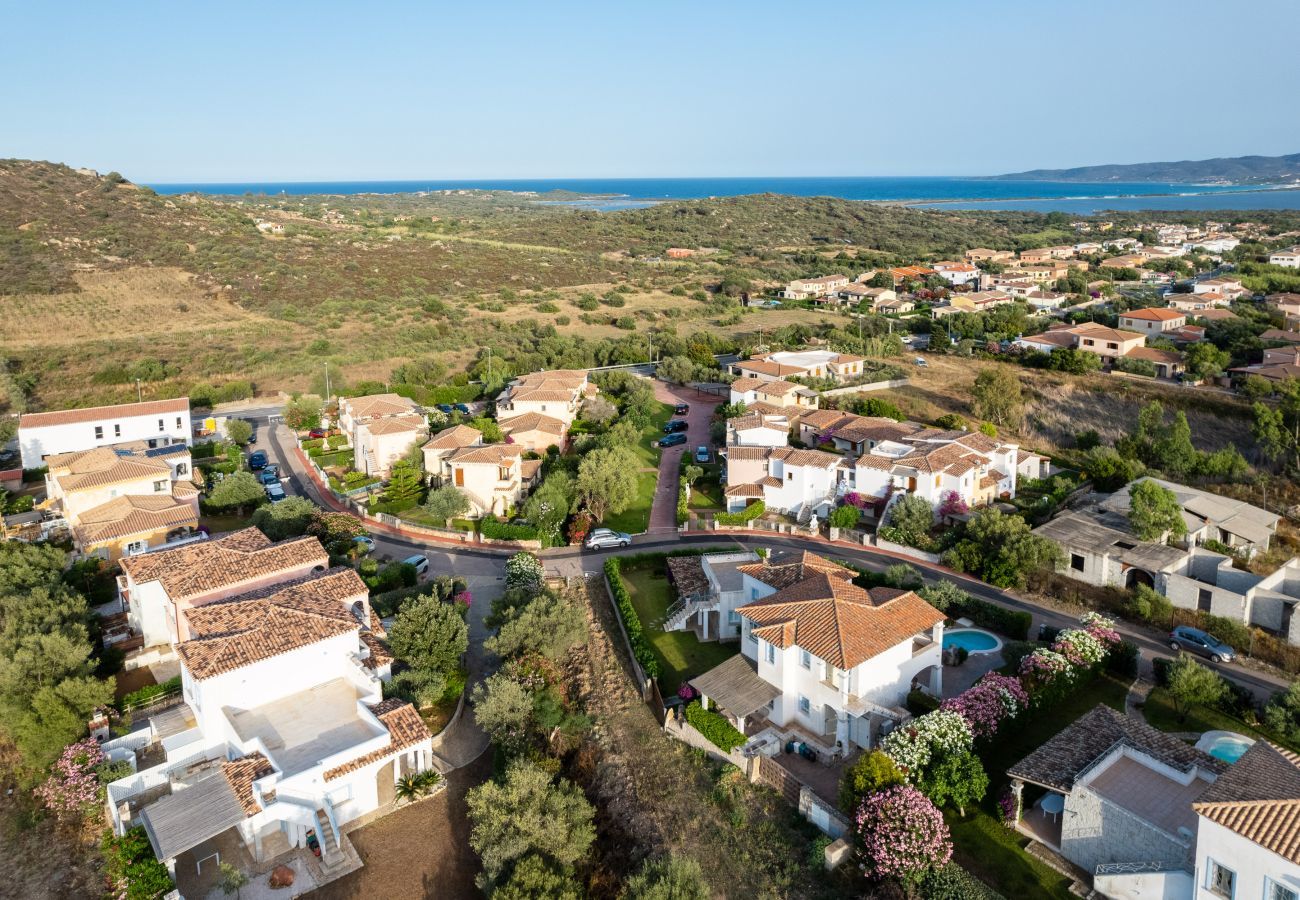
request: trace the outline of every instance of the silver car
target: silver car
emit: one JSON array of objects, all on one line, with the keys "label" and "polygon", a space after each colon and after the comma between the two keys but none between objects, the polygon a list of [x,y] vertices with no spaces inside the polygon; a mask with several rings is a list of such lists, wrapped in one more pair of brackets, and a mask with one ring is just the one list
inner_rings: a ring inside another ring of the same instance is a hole
[{"label": "silver car", "polygon": [[630,545],[631,538],[629,534],[615,531],[608,528],[596,528],[588,535],[584,546],[590,550],[626,547]]}]

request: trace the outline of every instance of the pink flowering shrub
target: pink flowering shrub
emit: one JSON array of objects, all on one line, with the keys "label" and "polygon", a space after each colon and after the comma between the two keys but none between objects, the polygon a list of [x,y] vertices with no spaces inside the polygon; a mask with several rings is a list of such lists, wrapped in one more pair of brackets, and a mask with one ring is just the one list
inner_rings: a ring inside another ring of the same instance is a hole
[{"label": "pink flowering shrub", "polygon": [[1026,687],[1032,690],[1050,685],[1060,679],[1073,680],[1076,671],[1067,658],[1059,652],[1043,648],[1039,648],[1023,658],[1020,667],[1021,678]]},{"label": "pink flowering shrub", "polygon": [[472,605],[473,598],[472,593],[468,590],[464,590],[454,595],[453,599],[455,603],[462,604],[467,608]]},{"label": "pink flowering shrub", "polygon": [[1082,629],[1067,629],[1060,632],[1052,645],[1052,650],[1066,658],[1072,666],[1080,668],[1089,668],[1099,663],[1106,657],[1108,650],[1107,646],[1089,632]]},{"label": "pink flowering shrub", "polygon": [[845,494],[842,499],[845,504],[856,507],[861,510],[866,508],[872,502],[872,498],[855,491],[850,491]]},{"label": "pink flowering shrub", "polygon": [[942,495],[938,511],[941,517],[945,517],[953,515],[963,515],[969,511],[968,505],[956,491],[950,490]]},{"label": "pink flowering shrub", "polygon": [[677,696],[689,702],[697,698],[699,695],[695,688],[688,683],[682,683],[678,689]]},{"label": "pink flowering shrub", "polygon": [[868,795],[862,802],[856,816],[861,869],[872,880],[894,879],[913,885],[930,870],[944,865],[951,859],[952,848],[948,829],[938,808],[919,790],[909,785],[899,785]]},{"label": "pink flowering shrub", "polygon": [[962,693],[943,702],[941,709],[956,712],[966,720],[975,738],[992,737],[1005,720],[1015,717],[1029,705],[1029,698],[1019,678],[992,673],[986,675],[976,684]]},{"label": "pink flowering shrub", "polygon": [[1108,652],[1121,642],[1121,636],[1117,630],[1114,621],[1096,612],[1089,612],[1082,616],[1080,621],[1085,631],[1106,647]]},{"label": "pink flowering shrub", "polygon": [[101,784],[95,768],[108,761],[98,742],[91,738],[87,738],[67,746],[53,766],[50,777],[35,789],[34,793],[58,818],[65,819],[88,816],[94,812],[102,800]]}]

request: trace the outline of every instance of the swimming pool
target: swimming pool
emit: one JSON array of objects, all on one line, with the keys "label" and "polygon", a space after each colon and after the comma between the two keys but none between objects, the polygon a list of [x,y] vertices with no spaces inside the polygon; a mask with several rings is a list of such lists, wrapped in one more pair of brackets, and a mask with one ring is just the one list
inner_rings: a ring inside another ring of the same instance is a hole
[{"label": "swimming pool", "polygon": [[1254,743],[1253,739],[1237,733],[1226,731],[1217,730],[1204,733],[1196,744],[1196,748],[1228,763],[1235,763]]},{"label": "swimming pool", "polygon": [[962,646],[969,654],[988,653],[999,650],[1003,643],[997,636],[990,632],[981,629],[967,628],[944,631],[942,643],[944,650]]}]

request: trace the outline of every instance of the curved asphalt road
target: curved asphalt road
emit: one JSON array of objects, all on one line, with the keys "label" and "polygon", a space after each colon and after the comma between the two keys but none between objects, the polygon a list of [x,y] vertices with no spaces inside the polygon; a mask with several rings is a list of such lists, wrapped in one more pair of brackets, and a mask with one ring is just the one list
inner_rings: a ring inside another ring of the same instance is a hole
[{"label": "curved asphalt road", "polygon": [[[878,573],[901,561],[918,569],[929,582],[954,581],[970,594],[1008,608],[1033,614],[1033,634],[1041,623],[1057,628],[1075,625],[1077,617],[1012,596],[985,583],[936,566],[872,549],[805,537],[757,532],[745,532],[637,535],[630,549],[588,552],[579,548],[559,548],[542,551],[541,556],[553,575],[588,576],[600,573],[604,557],[687,547],[728,545],[744,549],[768,546],[809,550],[848,561]],[[377,553],[392,559],[419,553],[429,558],[432,571],[485,578],[501,578],[505,558],[512,551],[429,541],[374,528]],[[280,467],[288,493],[305,496],[324,508],[332,508],[300,466],[291,432],[268,409],[263,416],[243,415],[259,421],[260,448],[268,450]],[[1288,686],[1290,681],[1234,663],[1224,665],[1205,661],[1226,677],[1250,689],[1261,702]],[[1149,674],[1152,659],[1175,655],[1157,633],[1120,621],[1117,630],[1141,649],[1143,674]]]}]

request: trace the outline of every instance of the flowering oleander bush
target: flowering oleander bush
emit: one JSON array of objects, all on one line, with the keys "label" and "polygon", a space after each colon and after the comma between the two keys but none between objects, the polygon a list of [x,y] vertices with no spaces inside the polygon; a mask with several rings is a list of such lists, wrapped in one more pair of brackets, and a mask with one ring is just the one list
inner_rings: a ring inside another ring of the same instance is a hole
[{"label": "flowering oleander bush", "polygon": [[864,509],[874,501],[874,498],[868,496],[854,491],[849,491],[842,498],[844,503],[856,507],[861,510]]},{"label": "flowering oleander bush", "polygon": [[505,568],[505,586],[507,590],[518,588],[534,593],[540,592],[543,582],[544,572],[543,565],[538,557],[528,552],[520,552],[513,555],[507,560]]},{"label": "flowering oleander bush", "polygon": [[1089,632],[1082,629],[1067,629],[1059,633],[1052,645],[1052,650],[1062,655],[1074,666],[1081,668],[1088,668],[1098,664],[1106,657],[1108,647]]},{"label": "flowering oleander bush", "polygon": [[970,751],[973,747],[974,735],[968,722],[957,712],[941,709],[919,717],[889,733],[881,743],[881,748],[907,777],[909,781],[917,781],[934,758],[946,754],[962,754]]},{"label": "flowering oleander bush", "polygon": [[975,738],[982,738],[994,735],[1005,720],[1015,717],[1028,706],[1029,697],[1020,679],[991,672],[969,689],[943,702],[941,709],[958,713],[968,724]]},{"label": "flowering oleander bush", "polygon": [[1080,620],[1084,630],[1105,646],[1108,652],[1121,642],[1121,637],[1115,626],[1115,621],[1095,612],[1087,612]]},{"label": "flowering oleander bush", "polygon": [[906,883],[914,883],[935,867],[945,865],[951,857],[952,847],[947,827],[938,808],[916,788],[909,785],[900,785],[866,796],[856,815],[857,831],[862,872],[874,880],[896,879]]},{"label": "flowering oleander bush", "polygon": [[1021,660],[1020,673],[1023,682],[1031,689],[1048,685],[1060,679],[1073,680],[1076,674],[1075,668],[1065,656],[1054,650],[1038,648]]},{"label": "flowering oleander bush", "polygon": [[679,687],[677,692],[677,696],[689,702],[697,698],[699,695],[695,688],[688,683],[683,682]]},{"label": "flowering oleander bush", "polygon": [[455,603],[461,604],[467,608],[472,605],[473,597],[472,592],[468,590],[464,590],[455,594],[453,598]]},{"label": "flowering oleander bush", "polygon": [[102,786],[96,769],[109,761],[98,743],[91,737],[67,746],[53,766],[50,777],[33,791],[61,820],[89,816],[94,812],[102,801]]}]

